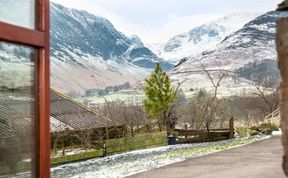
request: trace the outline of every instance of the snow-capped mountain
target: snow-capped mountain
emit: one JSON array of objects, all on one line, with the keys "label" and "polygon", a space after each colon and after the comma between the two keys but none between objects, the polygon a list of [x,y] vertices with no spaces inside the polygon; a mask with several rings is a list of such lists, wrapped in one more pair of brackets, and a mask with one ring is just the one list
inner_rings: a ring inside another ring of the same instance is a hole
[{"label": "snow-capped mountain", "polygon": [[[51,6],[51,72],[52,86],[62,91],[77,90],[84,90],[90,88],[103,87],[109,85],[115,85],[137,79],[142,79],[148,74],[148,70],[154,68],[155,63],[159,62],[164,69],[171,69],[172,65],[160,58],[143,45],[141,39],[135,36],[129,38],[122,33],[116,30],[112,24],[106,19],[87,13],[89,12],[71,9],[52,3]],[[74,73],[78,76],[70,75]]]},{"label": "snow-capped mountain", "polygon": [[217,44],[221,42],[227,36],[243,27],[247,23],[261,14],[255,14],[249,13],[235,13],[205,24],[194,28],[188,32],[180,34],[169,39],[167,43],[161,45],[157,44],[152,47],[152,51],[165,59],[175,64],[179,62],[183,58],[192,55],[196,55],[208,49],[214,48]]},{"label": "snow-capped mountain", "polygon": [[197,69],[201,68],[200,63],[204,65],[210,69],[214,69],[219,68],[227,70],[234,70],[241,67],[250,62],[259,61],[267,59],[271,59],[276,60],[275,40],[275,36],[276,20],[282,16],[288,16],[288,12],[283,12],[271,11],[260,16],[256,18],[248,23],[242,28],[236,32],[227,37],[212,50],[207,50],[196,56],[191,56],[187,58],[187,60],[173,69],[174,72],[179,71],[184,71]]},{"label": "snow-capped mountain", "polygon": [[256,18],[248,23],[244,25],[244,27],[232,34],[227,37],[213,49],[207,50],[196,56],[191,56],[186,58],[171,71],[172,75],[176,78],[183,78],[182,74],[190,78],[197,77],[193,74],[202,72],[202,75],[205,75],[205,71],[203,74],[203,68],[209,71],[218,73],[213,76],[217,77],[220,71],[224,71],[228,72],[231,77],[236,76],[232,73],[238,69],[249,63],[252,63],[256,61],[271,60],[276,60],[275,40],[275,36],[276,20],[283,16],[288,16],[288,12],[283,12],[271,11],[260,16]]}]

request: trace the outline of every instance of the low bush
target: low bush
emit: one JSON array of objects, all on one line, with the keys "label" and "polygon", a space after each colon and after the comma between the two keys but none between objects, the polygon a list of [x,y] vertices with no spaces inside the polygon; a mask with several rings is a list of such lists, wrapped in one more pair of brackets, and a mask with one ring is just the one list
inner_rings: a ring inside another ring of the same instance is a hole
[{"label": "low bush", "polygon": [[251,129],[242,127],[237,127],[239,128],[235,128],[237,129],[235,130],[237,135],[240,137],[246,137],[250,136],[253,132]]},{"label": "low bush", "polygon": [[171,134],[172,136],[177,138],[179,135],[180,134],[176,131],[175,131],[171,132]]},{"label": "low bush", "polygon": [[258,127],[254,126],[253,126],[249,128],[251,131],[250,136],[251,134],[251,136],[260,134],[259,129]]},{"label": "low bush", "polygon": [[272,133],[274,131],[279,131],[279,129],[275,124],[271,123],[263,123],[258,127],[258,131],[263,134],[268,134],[268,135]]},{"label": "low bush", "polygon": [[279,131],[279,129],[276,124],[270,123],[262,123],[261,125],[257,127],[255,126],[253,126],[249,128],[251,131],[251,135],[261,134],[265,134],[268,135],[272,133],[274,131]]}]

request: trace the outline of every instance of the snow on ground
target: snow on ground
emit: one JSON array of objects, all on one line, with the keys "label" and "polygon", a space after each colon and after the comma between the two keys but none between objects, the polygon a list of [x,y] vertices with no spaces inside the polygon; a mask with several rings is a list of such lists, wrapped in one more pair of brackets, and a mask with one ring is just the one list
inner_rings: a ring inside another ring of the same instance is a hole
[{"label": "snow on ground", "polygon": [[273,131],[272,134],[274,136],[278,136],[282,135],[282,130],[280,128],[279,131]]},{"label": "snow on ground", "polygon": [[[65,155],[67,156],[71,155],[75,155],[84,153],[96,151],[92,149],[87,150],[83,149],[78,148],[80,149],[65,149]],[[62,155],[62,150],[58,150],[60,151],[57,151],[57,153],[51,153],[51,158],[55,158],[63,156]]]},{"label": "snow on ground", "polygon": [[110,178],[123,177],[145,171],[177,162],[182,161],[188,158],[201,156],[210,153],[215,152],[215,150],[207,151],[203,151],[187,154],[170,154],[176,151],[184,151],[188,149],[195,148],[202,148],[204,149],[210,146],[224,146],[233,142],[240,139],[231,139],[233,140],[228,140],[216,142],[173,145],[155,148],[147,149],[125,153],[109,156],[101,158],[97,158],[81,162],[63,165],[57,167],[51,168],[51,174],[53,178],[61,178],[66,177],[81,178],[83,177],[88,178],[92,177],[103,178]]}]

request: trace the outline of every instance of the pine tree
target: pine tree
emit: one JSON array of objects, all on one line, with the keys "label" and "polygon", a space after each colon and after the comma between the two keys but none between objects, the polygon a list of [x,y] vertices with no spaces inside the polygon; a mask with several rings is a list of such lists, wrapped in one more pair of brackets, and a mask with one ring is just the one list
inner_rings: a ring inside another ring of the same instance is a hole
[{"label": "pine tree", "polygon": [[161,124],[165,123],[167,134],[169,134],[171,130],[171,128],[169,122],[169,113],[171,109],[171,107],[176,98],[176,92],[171,84],[171,82],[167,74],[163,71],[162,70],[159,64],[160,63],[157,63],[154,72],[145,81],[146,83],[145,88],[145,92],[146,98],[144,101],[144,109],[147,114],[147,117],[151,119],[157,119],[160,131],[161,129]]}]

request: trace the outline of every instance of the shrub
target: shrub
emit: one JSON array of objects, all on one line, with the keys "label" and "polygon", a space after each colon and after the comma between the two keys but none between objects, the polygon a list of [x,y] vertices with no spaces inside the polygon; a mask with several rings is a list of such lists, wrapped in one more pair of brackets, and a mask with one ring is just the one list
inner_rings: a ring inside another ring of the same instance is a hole
[{"label": "shrub", "polygon": [[248,128],[241,127],[237,127],[239,128],[236,128],[236,132],[239,136],[240,137],[247,137],[251,135],[252,134],[252,130]]},{"label": "shrub", "polygon": [[175,131],[171,132],[171,134],[172,136],[177,138],[179,135],[180,134],[176,131]]},{"label": "shrub", "polygon": [[260,133],[259,130],[259,128],[255,126],[253,126],[249,128],[251,131],[250,135],[252,135],[250,136],[256,135]]},{"label": "shrub", "polygon": [[275,124],[271,123],[262,123],[258,128],[259,132],[263,134],[270,134],[274,131],[279,131],[279,129]]}]

